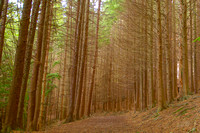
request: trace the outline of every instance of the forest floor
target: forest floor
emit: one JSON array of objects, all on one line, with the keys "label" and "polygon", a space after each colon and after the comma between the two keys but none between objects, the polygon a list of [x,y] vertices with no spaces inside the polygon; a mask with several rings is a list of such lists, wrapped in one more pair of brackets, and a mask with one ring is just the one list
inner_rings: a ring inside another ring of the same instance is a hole
[{"label": "forest floor", "polygon": [[48,127],[47,127],[46,131],[39,133],[189,133],[200,132],[200,94],[196,95],[192,95],[188,96],[187,100],[176,102],[171,103],[168,108],[158,113],[156,107],[146,111],[140,112],[135,112],[131,111],[126,113],[121,112],[115,113],[100,114],[96,114],[86,119],[64,124],[61,122],[56,123]]}]

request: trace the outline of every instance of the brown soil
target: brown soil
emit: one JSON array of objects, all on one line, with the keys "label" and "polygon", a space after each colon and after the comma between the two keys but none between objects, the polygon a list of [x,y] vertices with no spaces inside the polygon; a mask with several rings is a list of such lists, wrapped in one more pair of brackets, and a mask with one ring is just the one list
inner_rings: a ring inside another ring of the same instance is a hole
[{"label": "brown soil", "polygon": [[129,118],[128,114],[125,114],[121,115],[113,115],[107,116],[109,115],[103,116],[96,116],[96,115],[84,120],[77,121],[66,124],[59,125],[53,128],[50,128],[45,131],[47,133],[124,133],[124,132],[128,133],[132,133],[134,128],[133,127],[133,122]]},{"label": "brown soil", "polygon": [[175,102],[171,104],[170,104],[168,108],[158,113],[157,112],[156,108],[142,113],[136,113],[131,115],[132,117],[133,122],[135,129],[135,131],[137,131],[140,133],[189,133],[200,132],[200,95],[194,95],[188,97],[188,100],[183,101],[179,102]]},{"label": "brown soil", "polygon": [[194,96],[189,96],[188,100],[180,101],[182,102],[175,102],[170,104],[168,108],[158,113],[156,108],[141,112],[137,112],[119,113],[95,115],[89,118],[65,124],[57,123],[47,128],[43,133],[100,133],[192,133],[196,132],[196,133],[200,132],[200,95],[192,95]]}]

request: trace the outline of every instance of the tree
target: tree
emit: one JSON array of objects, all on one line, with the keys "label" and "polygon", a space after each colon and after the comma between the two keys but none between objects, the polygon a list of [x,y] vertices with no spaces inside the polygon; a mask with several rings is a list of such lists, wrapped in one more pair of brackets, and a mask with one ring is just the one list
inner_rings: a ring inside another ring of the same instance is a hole
[{"label": "tree", "polygon": [[81,7],[80,14],[79,16],[79,12],[77,9],[77,16],[78,20],[77,20],[78,22],[76,23],[75,40],[75,47],[74,56],[72,72],[73,76],[72,81],[71,92],[70,105],[68,117],[66,121],[70,122],[74,120],[73,115],[75,107],[75,93],[77,86],[77,76],[78,66],[79,50],[80,46],[79,48],[81,37],[80,39],[81,33],[82,22],[85,6],[85,1],[81,1],[81,3],[79,0],[78,5],[78,9],[80,5]]},{"label": "tree", "polygon": [[30,98],[29,102],[28,113],[27,124],[27,128],[28,130],[32,128],[33,124],[32,126],[34,117],[35,106],[36,98],[36,90],[38,78],[39,71],[41,60],[42,43],[43,35],[44,25],[46,10],[46,5],[47,1],[45,0],[42,1],[42,2],[40,18],[38,26],[38,31],[37,42],[37,46],[35,56],[35,60],[34,62],[32,75],[30,89],[29,98]]},{"label": "tree", "polygon": [[166,10],[167,18],[166,22],[167,38],[167,54],[168,70],[168,94],[169,98],[168,99],[170,104],[172,102],[173,98],[172,92],[173,88],[172,79],[172,51],[171,53],[172,49],[172,45],[170,44],[172,44],[171,37],[172,39],[171,34],[172,30],[171,29],[171,13],[172,15],[171,11],[172,1],[170,0],[166,0]]},{"label": "tree", "polygon": [[164,95],[163,81],[162,64],[162,57],[163,59],[162,55],[163,57],[162,52],[163,54],[162,49],[162,32],[161,17],[161,4],[160,0],[157,0],[157,6],[158,18],[157,22],[158,20],[158,36],[159,34],[158,39],[158,80],[157,78],[158,82],[158,109],[159,111],[164,109],[166,105]]},{"label": "tree", "polygon": [[34,43],[35,33],[37,24],[38,12],[39,12],[40,0],[35,0],[37,1],[34,1],[33,7],[33,11],[31,17],[31,22],[29,30],[28,39],[28,41],[26,51],[25,61],[24,72],[22,86],[20,94],[20,99],[19,103],[18,108],[17,120],[18,126],[22,128],[23,124],[22,123],[23,119],[24,105],[24,101],[27,88],[27,84],[30,70],[30,67],[32,55],[33,43]]},{"label": "tree", "polygon": [[[1,0],[0,3],[0,20],[1,18],[2,13],[4,2],[4,0]],[[7,0],[6,0],[7,2],[9,1]]]},{"label": "tree", "polygon": [[191,59],[190,66],[190,73],[191,83],[190,90],[192,94],[194,91],[194,84],[193,69],[193,7],[194,3],[193,5],[193,0],[191,0],[190,3],[190,61]]},{"label": "tree", "polygon": [[42,49],[41,64],[38,77],[36,93],[36,96],[35,103],[36,101],[35,108],[33,122],[33,129],[36,130],[38,129],[37,124],[38,126],[38,122],[40,111],[41,97],[42,85],[43,81],[44,73],[46,58],[47,54],[46,54],[48,50],[47,48],[49,44],[49,35],[50,37],[49,31],[51,26],[50,23],[50,18],[51,4],[51,0],[48,0],[47,3],[46,9],[47,7],[45,18],[44,29],[44,33],[42,43]]},{"label": "tree", "polygon": [[1,21],[0,22],[1,22],[0,35],[0,65],[1,67],[2,58],[4,43],[4,38],[5,28],[7,16],[8,1],[9,0],[5,0],[5,4],[4,4],[4,0],[1,0],[0,7],[0,17],[1,19],[1,14],[3,6],[4,5],[4,9],[2,15],[3,17]]},{"label": "tree", "polygon": [[181,0],[182,10],[182,37],[183,35],[182,40],[183,38],[182,43],[183,41],[182,47],[184,48],[184,52],[182,56],[183,59],[184,57],[184,68],[183,72],[185,73],[183,73],[184,85],[183,83],[184,95],[190,94],[189,93],[189,86],[188,71],[189,70],[188,67],[188,50],[187,35],[187,0]]},{"label": "tree", "polygon": [[174,72],[173,70],[174,74],[174,77],[173,75],[174,79],[174,98],[176,98],[178,94],[177,81],[177,45],[176,41],[177,43],[176,38],[176,21],[177,23],[176,18],[176,11],[175,2],[173,2],[173,46],[174,44],[173,48],[174,60],[173,58],[174,62]]},{"label": "tree", "polygon": [[30,13],[32,4],[32,0],[24,0],[24,3],[22,17],[20,25],[18,41],[17,46],[18,46],[16,50],[15,61],[13,78],[12,85],[10,92],[9,97],[7,108],[5,124],[3,131],[4,132],[6,132],[8,128],[14,129],[15,128],[16,128],[18,104],[19,103],[20,91],[22,83],[23,72],[24,68],[24,61],[26,48],[27,42],[28,29],[29,25]]},{"label": "tree", "polygon": [[86,58],[87,54],[86,56],[87,51],[88,39],[89,22],[89,14],[90,0],[87,0],[86,16],[85,32],[85,38],[83,46],[82,62],[81,63],[81,70],[80,75],[81,73],[80,79],[80,83],[77,96],[77,102],[76,115],[76,119],[79,119],[80,117],[79,111],[80,112],[81,99],[83,87],[83,81],[85,66]]},{"label": "tree", "polygon": [[92,74],[92,79],[90,87],[89,98],[88,107],[87,114],[89,117],[91,109],[92,97],[94,87],[95,75],[96,71],[96,67],[98,56],[98,38],[99,26],[100,14],[101,0],[99,0],[98,9],[97,23],[96,30],[96,36],[95,40],[96,38],[95,45],[95,53],[94,64]]},{"label": "tree", "polygon": [[[53,10],[52,12],[53,7],[53,3],[54,2],[50,3],[52,1],[49,1],[47,6],[48,6],[49,9],[47,11],[47,16],[49,17],[45,18],[46,20],[45,28],[46,36],[43,40],[44,42],[45,40],[46,46],[47,47],[42,50],[47,52],[43,52],[43,56],[42,60],[44,64],[42,65],[45,65],[43,69],[44,73],[44,77],[41,74],[40,76],[44,78],[43,88],[42,90],[42,82],[41,78],[40,80],[40,86],[38,84],[38,87],[41,87],[41,88],[38,89],[39,90],[41,89],[42,91],[42,94],[41,101],[39,101],[40,99],[39,100],[40,96],[39,98],[38,96],[38,105],[41,106],[37,108],[38,110],[34,112],[38,112],[39,116],[37,116],[38,118],[36,119],[36,114],[35,116],[35,120],[36,122],[35,123],[36,129],[40,130],[41,129],[42,129],[44,118],[44,109],[45,99],[45,95],[47,83],[47,79],[48,63],[49,56],[50,42],[50,37],[52,29],[51,29],[53,14]],[[58,78],[60,77],[58,76],[57,76]],[[39,108],[41,109],[38,109]]]},{"label": "tree", "polygon": [[[197,73],[198,75],[197,70],[197,44],[195,41],[194,48],[194,76],[195,86],[194,84],[195,89],[195,93],[197,93],[198,88],[198,84]],[[194,38],[197,38],[197,1],[194,1]]]}]

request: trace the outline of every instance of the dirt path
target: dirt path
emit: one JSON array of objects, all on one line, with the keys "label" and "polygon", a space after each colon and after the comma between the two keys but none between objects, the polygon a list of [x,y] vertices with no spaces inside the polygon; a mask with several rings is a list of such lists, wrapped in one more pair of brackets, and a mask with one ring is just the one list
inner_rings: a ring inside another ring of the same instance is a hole
[{"label": "dirt path", "polygon": [[126,113],[121,115],[102,116],[97,116],[91,117],[87,119],[73,122],[72,123],[64,124],[57,126],[53,128],[49,129],[46,130],[45,133],[132,133],[134,128],[133,129],[133,124],[131,120]]},{"label": "dirt path", "polygon": [[46,131],[39,133],[200,133],[200,94],[196,95],[188,96],[187,100],[176,102],[171,103],[168,108],[158,113],[157,112],[157,107],[153,108],[146,111],[136,112],[131,111],[127,113],[121,113],[105,114],[95,115],[89,118],[82,120],[76,121],[71,123],[63,124],[62,122],[58,122],[47,128]]}]

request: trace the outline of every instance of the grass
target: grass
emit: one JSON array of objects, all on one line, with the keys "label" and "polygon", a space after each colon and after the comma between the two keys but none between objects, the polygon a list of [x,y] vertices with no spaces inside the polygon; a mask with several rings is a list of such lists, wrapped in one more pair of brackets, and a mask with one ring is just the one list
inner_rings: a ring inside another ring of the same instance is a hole
[{"label": "grass", "polygon": [[175,114],[184,109],[186,107],[182,107],[180,108],[174,112],[172,113]]}]

